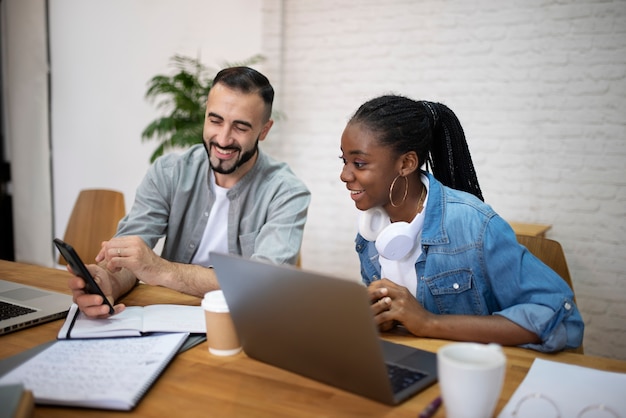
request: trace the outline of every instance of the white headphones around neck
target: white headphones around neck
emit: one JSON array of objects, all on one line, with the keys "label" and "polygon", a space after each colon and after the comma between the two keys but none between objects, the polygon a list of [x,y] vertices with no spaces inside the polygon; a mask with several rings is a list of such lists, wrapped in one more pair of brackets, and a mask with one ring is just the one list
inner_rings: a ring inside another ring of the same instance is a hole
[{"label": "white headphones around neck", "polygon": [[391,223],[388,214],[380,207],[375,207],[362,212],[359,221],[359,232],[367,241],[375,241],[376,248],[380,255],[389,260],[400,260],[410,253],[416,244],[417,236],[419,232],[417,217],[410,223],[402,221]]}]

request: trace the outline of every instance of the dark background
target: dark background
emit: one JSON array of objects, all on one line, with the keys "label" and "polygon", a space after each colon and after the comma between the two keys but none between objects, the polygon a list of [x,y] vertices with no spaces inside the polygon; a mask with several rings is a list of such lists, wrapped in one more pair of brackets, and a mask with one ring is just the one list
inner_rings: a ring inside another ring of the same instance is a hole
[{"label": "dark background", "polygon": [[[11,179],[10,170],[10,165],[5,154],[5,140],[4,117],[3,94],[0,94],[0,259],[2,259],[14,261],[13,227],[12,208],[12,197],[10,193],[10,183]],[[2,76],[0,73],[0,92],[3,92],[3,83]],[[2,45],[1,30],[2,19],[0,19],[0,45]],[[2,68],[2,54],[0,54],[0,68]]]}]

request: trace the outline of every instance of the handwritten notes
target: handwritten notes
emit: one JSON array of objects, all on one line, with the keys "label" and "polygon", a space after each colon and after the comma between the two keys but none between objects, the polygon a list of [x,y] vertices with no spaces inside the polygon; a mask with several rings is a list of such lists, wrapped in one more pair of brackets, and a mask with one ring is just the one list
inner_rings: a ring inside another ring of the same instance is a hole
[{"label": "handwritten notes", "polygon": [[121,410],[129,410],[134,407],[174,356],[187,337],[188,333],[167,333],[140,337],[105,339],[75,340],[63,340],[59,341],[0,378],[0,384],[9,383],[21,383],[33,392],[36,404],[62,405]]}]

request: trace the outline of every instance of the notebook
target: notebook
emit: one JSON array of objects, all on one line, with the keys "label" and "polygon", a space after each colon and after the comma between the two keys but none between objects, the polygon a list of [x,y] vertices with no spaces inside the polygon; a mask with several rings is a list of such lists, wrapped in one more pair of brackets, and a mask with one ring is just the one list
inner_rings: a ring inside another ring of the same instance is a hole
[{"label": "notebook", "polygon": [[21,384],[33,393],[35,404],[44,405],[55,405],[112,410],[132,410],[139,402],[173,359],[187,339],[189,333],[156,333],[142,337],[133,337],[69,340],[56,340],[25,361],[10,370],[0,377],[0,385],[11,384]]},{"label": "notebook", "polygon": [[42,323],[65,317],[72,303],[72,297],[69,295],[37,288],[5,280],[0,279],[0,335]]},{"label": "notebook", "polygon": [[[436,354],[411,347],[382,340],[374,323],[366,288],[359,282],[327,276],[289,266],[280,266],[230,255],[211,253],[210,258],[227,302],[244,351],[250,357],[368,398],[390,405],[399,404],[437,381]],[[390,372],[395,373],[394,379],[390,379]]]}]

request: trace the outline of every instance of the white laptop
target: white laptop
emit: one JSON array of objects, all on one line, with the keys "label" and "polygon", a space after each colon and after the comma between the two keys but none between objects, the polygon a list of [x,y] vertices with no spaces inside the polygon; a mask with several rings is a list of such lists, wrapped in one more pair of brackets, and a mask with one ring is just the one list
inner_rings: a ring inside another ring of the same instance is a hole
[{"label": "white laptop", "polygon": [[[400,403],[437,381],[436,354],[411,347],[382,340],[375,325],[366,288],[359,282],[331,277],[289,266],[280,266],[223,254],[211,253],[210,257],[228,305],[244,351],[250,357],[374,400],[391,405]],[[389,371],[395,372],[395,379],[390,379]]]},{"label": "white laptop", "polygon": [[65,317],[72,303],[72,296],[59,293],[0,279],[0,335],[42,323]]}]

